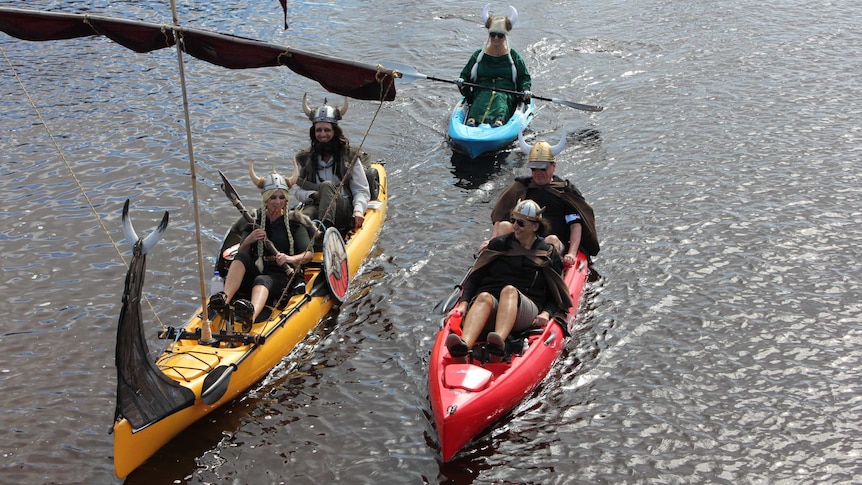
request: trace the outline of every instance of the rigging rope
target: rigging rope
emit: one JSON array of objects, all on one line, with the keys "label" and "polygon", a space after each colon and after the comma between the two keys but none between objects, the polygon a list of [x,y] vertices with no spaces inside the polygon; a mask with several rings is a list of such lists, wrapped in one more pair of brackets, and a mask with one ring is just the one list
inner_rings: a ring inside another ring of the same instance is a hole
[{"label": "rigging rope", "polygon": [[[128,264],[121,252],[117,243],[111,235],[87,194],[70,163],[55,138],[51,129],[42,116],[35,102],[32,98],[7,55],[4,48],[0,44],[0,52],[12,71],[14,77],[23,91],[28,102],[35,112],[38,119],[69,173],[81,193],[99,225],[110,241],[124,267],[128,270]],[[165,327],[146,295],[142,295],[143,300],[146,302],[161,327]]]},{"label": "rigging rope", "polygon": [[[349,162],[345,170],[345,176],[341,178],[336,188],[336,193],[341,193],[348,175],[361,156],[364,144],[382,108],[387,95],[393,86],[395,77],[392,76],[386,88],[381,90],[379,103],[356,151],[357,156]],[[285,298],[290,298],[289,293],[293,286],[293,277],[298,274],[300,263],[296,263],[293,267],[293,273],[290,278],[281,295],[276,302],[276,308],[280,308],[283,303],[285,303]],[[332,198],[325,211],[319,212],[323,214],[331,213],[329,211],[334,209],[337,198]],[[314,238],[311,238],[309,245],[305,250],[313,252]],[[380,80],[382,66],[377,66],[378,71],[376,77],[379,82]],[[299,208],[293,210],[301,210],[301,206]]]}]

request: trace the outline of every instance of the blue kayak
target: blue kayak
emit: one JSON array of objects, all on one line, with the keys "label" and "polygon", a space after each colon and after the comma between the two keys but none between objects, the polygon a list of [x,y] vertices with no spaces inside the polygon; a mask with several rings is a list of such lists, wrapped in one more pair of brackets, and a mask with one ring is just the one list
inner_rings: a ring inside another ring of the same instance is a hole
[{"label": "blue kayak", "polygon": [[465,118],[468,108],[462,96],[450,116],[448,127],[448,135],[450,143],[455,150],[467,153],[473,159],[480,155],[502,149],[517,139],[518,133],[526,128],[534,117],[535,103],[531,100],[528,105],[520,104],[513,115],[506,124],[500,127],[493,127],[485,122],[475,127],[470,127],[464,124]]}]

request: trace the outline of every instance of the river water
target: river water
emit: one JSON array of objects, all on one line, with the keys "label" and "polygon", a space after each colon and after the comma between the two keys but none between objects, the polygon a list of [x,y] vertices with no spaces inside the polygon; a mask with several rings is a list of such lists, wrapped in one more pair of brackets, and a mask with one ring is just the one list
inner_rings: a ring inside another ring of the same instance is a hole
[{"label": "river water", "polygon": [[[862,39],[859,2],[784,0],[555,2],[513,2],[521,14],[509,42],[525,56],[537,95],[606,106],[599,114],[544,102],[531,127],[532,139],[556,140],[562,128],[570,134],[556,172],[576,183],[594,207],[603,249],[595,263],[602,278],[590,285],[577,330],[561,360],[537,392],[449,463],[440,463],[426,385],[429,353],[439,319],[431,310],[470,265],[473,249],[489,232],[489,210],[500,190],[515,176],[528,173],[518,150],[466,165],[444,143],[447,117],[456,95],[453,85],[425,80],[399,84],[395,102],[354,101],[342,124],[353,142],[386,163],[390,184],[390,211],[375,250],[355,280],[348,301],[247,395],[190,428],[130,476],[125,483],[862,483],[862,349],[862,184],[858,160],[862,152]],[[191,190],[175,50],[139,55],[101,38],[35,43],[0,35],[3,74],[0,78],[0,201],[2,205],[0,296],[5,317],[0,324],[0,483],[120,483],[113,475],[111,427],[115,394],[114,339],[125,271],[120,216],[123,201],[130,197],[137,230],[149,230],[168,209],[172,224],[148,260],[145,316],[153,327],[183,319],[199,304]],[[486,36],[480,18],[483,2],[421,1],[288,2],[290,29],[283,31],[278,1],[264,2],[178,2],[180,21],[189,25],[370,63],[398,61],[429,75],[451,80]],[[217,188],[217,169],[223,170],[247,199],[256,196],[246,177],[249,159],[282,169],[308,138],[299,100],[307,91],[313,104],[342,100],[285,68],[230,71],[190,58],[186,72],[202,209],[203,247],[209,259],[236,213]],[[172,15],[165,1],[38,1],[40,8],[169,23]],[[34,3],[22,0],[1,5],[33,8]]]}]

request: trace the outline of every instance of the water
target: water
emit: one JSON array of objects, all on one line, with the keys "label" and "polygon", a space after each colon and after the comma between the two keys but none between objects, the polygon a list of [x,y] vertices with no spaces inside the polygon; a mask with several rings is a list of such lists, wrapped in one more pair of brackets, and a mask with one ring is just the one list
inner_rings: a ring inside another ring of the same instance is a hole
[{"label": "water", "polygon": [[[472,249],[489,233],[489,211],[498,193],[514,176],[526,173],[524,155],[512,150],[478,167],[463,167],[442,140],[455,87],[427,80],[400,85],[396,101],[383,105],[355,100],[343,123],[352,142],[387,163],[391,195],[389,216],[375,250],[355,282],[349,301],[248,395],[190,428],[127,479],[126,483],[638,483],[858,483],[862,480],[860,424],[862,182],[859,174],[862,37],[856,24],[862,9],[852,2],[760,1],[544,2],[513,4],[522,12],[510,41],[527,59],[537,95],[606,106],[605,112],[591,114],[544,102],[531,128],[537,139],[555,139],[565,127],[570,145],[558,158],[558,174],[575,181],[595,208],[603,249],[595,263],[603,278],[590,287],[580,326],[561,361],[536,393],[449,464],[439,463],[426,383],[428,358],[438,318],[431,310],[470,265]],[[0,292],[6,317],[0,325],[0,449],[3,483],[114,483],[110,434],[115,392],[114,337],[124,273],[120,209],[129,197],[139,232],[154,226],[163,210],[171,211],[171,226],[149,261],[145,293],[162,323],[182,319],[199,304],[191,197],[175,50],[139,55],[100,38],[38,43],[2,36],[0,195],[3,214]],[[371,63],[396,60],[434,77],[453,78],[485,36],[479,20],[482,5],[434,1],[288,3],[290,30],[282,32],[279,2],[241,6],[228,2],[179,2],[180,18],[190,25]],[[220,237],[237,216],[218,189],[217,168],[224,171],[245,198],[255,196],[246,176],[249,159],[282,168],[308,140],[300,98],[341,100],[286,69],[229,71],[192,59],[186,63],[206,254],[215,254]],[[44,8],[170,23],[170,9],[162,2],[47,2]],[[33,8],[28,1],[9,1],[3,5]]]}]

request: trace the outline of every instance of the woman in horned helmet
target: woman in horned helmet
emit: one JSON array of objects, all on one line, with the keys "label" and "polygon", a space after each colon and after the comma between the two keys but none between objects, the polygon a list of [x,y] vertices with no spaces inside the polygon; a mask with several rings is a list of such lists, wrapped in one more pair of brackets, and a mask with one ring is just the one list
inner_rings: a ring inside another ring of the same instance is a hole
[{"label": "woman in horned helmet", "polygon": [[[519,101],[530,102],[531,77],[522,56],[514,49],[509,48],[507,41],[508,35],[518,19],[517,10],[510,5],[508,16],[489,16],[490,3],[485,6],[482,14],[484,23],[489,32],[489,37],[484,47],[475,51],[463,69],[457,82],[460,90],[470,107],[465,124],[471,126],[486,123],[496,127],[501,126],[507,122],[514,112]],[[522,97],[487,88],[501,88],[525,93]],[[488,87],[479,88],[462,84],[466,81]]]},{"label": "woman in horned helmet", "polygon": [[[511,333],[525,330],[531,326],[544,327],[552,317],[563,318],[573,303],[560,274],[563,266],[556,249],[541,238],[547,231],[547,225],[542,216],[544,209],[532,200],[519,200],[510,213],[513,232],[492,239],[477,261],[464,283],[460,301],[452,311],[464,315],[461,337],[453,333],[447,337],[446,344],[452,357],[457,361],[465,362],[483,331],[488,330],[485,348],[488,352],[490,361],[499,362],[506,354],[506,339]],[[478,356],[473,352],[474,361]]]},{"label": "woman in horned helmet", "polygon": [[253,160],[248,168],[253,184],[261,190],[262,208],[256,212],[256,223],[252,226],[243,217],[234,226],[231,231],[239,234],[239,248],[234,260],[230,265],[225,282],[224,291],[210,297],[210,308],[223,314],[232,300],[240,294],[251,299],[240,298],[233,302],[235,318],[242,323],[244,331],[249,331],[266,304],[273,305],[279,300],[288,284],[293,288],[304,285],[301,266],[313,259],[311,238],[314,232],[314,226],[308,218],[294,211],[288,214],[287,207],[288,190],[296,183],[298,171],[294,165],[294,174],[290,179],[286,179],[274,171],[263,177],[256,174]]},{"label": "woman in horned helmet", "polygon": [[361,158],[368,158],[364,153],[360,155],[357,150],[351,148],[348,140],[338,123],[347,112],[348,104],[346,97],[342,107],[337,108],[327,105],[324,99],[324,105],[315,110],[310,109],[307,102],[307,95],[303,95],[302,103],[303,111],[312,123],[309,133],[311,144],[309,148],[297,154],[294,161],[300,167],[298,187],[294,195],[296,200],[304,204],[302,212],[313,219],[321,220],[326,227],[337,227],[342,233],[361,227],[370,197],[370,189]]}]

